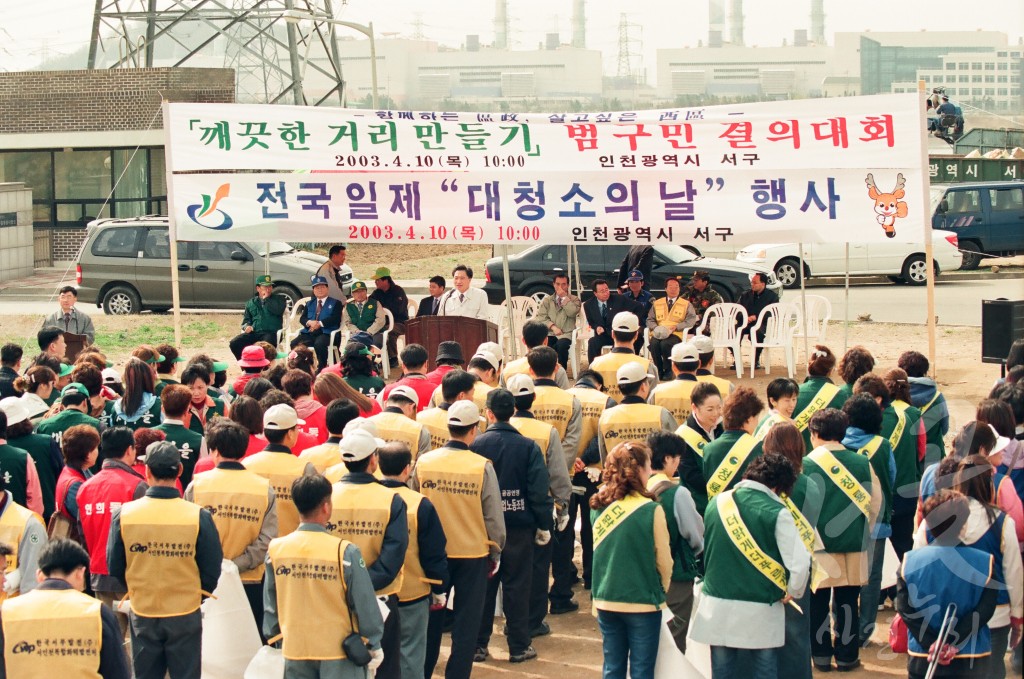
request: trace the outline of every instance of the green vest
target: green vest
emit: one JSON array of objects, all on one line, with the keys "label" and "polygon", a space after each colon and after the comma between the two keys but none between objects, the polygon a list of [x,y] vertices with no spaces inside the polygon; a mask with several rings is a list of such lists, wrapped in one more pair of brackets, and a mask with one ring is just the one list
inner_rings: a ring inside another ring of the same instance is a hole
[{"label": "green vest", "polygon": [[355,302],[351,302],[346,305],[346,311],[351,322],[358,328],[363,331],[370,327],[375,322],[378,302],[369,298],[364,304],[361,314],[358,310],[358,306]]},{"label": "green vest", "polygon": [[26,471],[29,455],[27,451],[9,444],[0,444],[0,473],[3,477],[7,490],[11,491],[14,501],[23,507],[27,507],[26,496],[27,471]]},{"label": "green vest", "polygon": [[672,581],[677,582],[692,582],[699,574],[696,558],[690,545],[680,534],[679,526],[674,513],[674,505],[676,494],[679,490],[679,486],[672,483],[657,495],[657,501],[662,507],[665,513],[670,539],[670,543],[673,560]]},{"label": "green vest", "polygon": [[621,503],[616,502],[601,510],[592,510],[591,515],[595,533],[593,560],[592,599],[597,600],[624,603],[646,604],[659,607],[664,603],[665,597],[655,557],[653,526],[657,503],[648,500],[638,509],[628,516],[602,540],[598,541],[598,534],[603,516],[614,517]]},{"label": "green vest", "polygon": [[192,471],[199,457],[203,441],[203,436],[179,424],[173,423],[164,423],[152,428],[164,432],[167,441],[173,443],[180,453],[183,469],[181,479],[183,487],[187,486],[192,477]]},{"label": "green vest", "polygon": [[[903,411],[905,422],[903,431],[898,443],[893,451],[896,462],[896,478],[892,496],[904,498],[916,498],[919,493],[918,489],[920,478],[917,455],[919,438],[918,433],[919,422],[921,418],[921,411],[912,405],[908,405]],[[882,436],[888,439],[897,423],[896,410],[891,404],[883,413]]]},{"label": "green vest", "polygon": [[[862,552],[865,548],[867,518],[835,483],[830,475],[811,459],[804,457],[804,473],[808,478],[810,483],[817,485],[824,495],[817,523],[818,529],[826,552],[833,553]],[[866,457],[852,451],[843,449],[830,451],[838,459],[866,490],[871,491],[871,477],[870,464]]]},{"label": "green vest", "polygon": [[[212,399],[214,404],[211,410],[207,412],[206,418],[208,423],[216,417],[224,417],[225,408],[223,400],[217,396]],[[201,435],[204,435],[204,428],[202,423],[198,417],[194,416],[190,418],[189,429]]]},{"label": "green vest", "polygon": [[126,426],[134,431],[143,428],[155,428],[161,421],[161,403],[158,397],[147,412],[133,421],[126,420],[123,416],[116,413],[114,407],[115,401],[108,401],[105,407],[104,416],[107,427]]},{"label": "green vest", "polygon": [[15,439],[8,439],[8,444],[27,451],[35,462],[37,472],[39,477],[44,507],[44,520],[48,521],[55,508],[55,490],[57,479],[53,466],[51,452],[52,438],[38,434],[27,434]]},{"label": "green vest", "polygon": [[99,430],[100,421],[78,410],[69,409],[62,411],[53,417],[41,421],[36,428],[36,433],[49,436],[60,444],[64,431],[73,426],[81,424],[87,424]]},{"label": "green vest", "polygon": [[[710,480],[726,456],[745,432],[741,430],[725,430],[722,435],[705,445],[703,455],[703,471],[705,480]],[[746,469],[753,460],[762,455],[763,451],[762,442],[757,442],[747,457],[745,462],[741,465],[723,490],[728,490],[741,480]]]},{"label": "green vest", "polygon": [[[872,467],[879,481],[883,497],[882,511],[877,520],[880,523],[891,524],[893,489],[890,479],[890,456],[891,448],[889,442],[884,438],[874,455],[869,458]],[[867,457],[867,451],[859,451]]]},{"label": "green vest", "polygon": [[[825,382],[832,382],[826,377],[808,377],[803,383],[799,385],[798,398],[793,414],[794,419],[810,404]],[[841,388],[825,407],[840,409],[848,397]],[[810,451],[814,448],[811,444],[809,427],[805,427],[802,431],[806,451]]]},{"label": "green vest", "polygon": [[796,481],[789,497],[811,525],[817,528],[823,495],[823,490],[815,484],[810,483],[805,473],[797,474]]},{"label": "green vest", "polygon": [[[775,584],[754,567],[734,543],[719,513],[719,494],[708,506],[705,516],[705,548],[704,552],[705,570],[703,593],[723,599],[770,604],[781,600],[784,594]],[[777,518],[781,511],[787,511],[785,506],[760,490],[745,487],[734,490],[734,496],[741,517],[758,547],[780,565],[783,561],[775,537]]]}]

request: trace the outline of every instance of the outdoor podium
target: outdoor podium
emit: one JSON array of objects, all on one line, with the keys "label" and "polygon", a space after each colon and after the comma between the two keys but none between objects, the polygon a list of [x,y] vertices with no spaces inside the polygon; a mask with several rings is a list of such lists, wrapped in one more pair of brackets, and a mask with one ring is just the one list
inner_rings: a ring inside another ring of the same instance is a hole
[{"label": "outdoor podium", "polygon": [[464,357],[469,358],[480,344],[486,342],[498,342],[498,328],[494,323],[473,318],[457,316],[432,316],[416,317],[407,321],[405,339],[407,344],[415,343],[424,346],[428,352],[430,368],[433,368],[438,344],[443,341],[456,341],[461,345]]}]

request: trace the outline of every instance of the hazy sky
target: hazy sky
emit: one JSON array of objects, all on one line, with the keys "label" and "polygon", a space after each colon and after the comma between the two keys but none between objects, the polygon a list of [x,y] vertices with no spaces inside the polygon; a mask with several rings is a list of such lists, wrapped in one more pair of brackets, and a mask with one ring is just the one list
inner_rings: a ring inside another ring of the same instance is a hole
[{"label": "hazy sky", "polygon": [[[831,43],[834,31],[996,30],[1007,32],[1013,45],[1024,36],[1024,1],[1012,0],[825,0],[826,38]],[[694,46],[707,35],[707,1],[683,2],[676,0],[631,0],[617,3],[610,0],[587,0],[587,47],[604,51],[606,73],[615,70],[620,14],[626,9],[632,37],[643,41],[632,48],[640,53],[649,78],[654,79],[654,49],[662,47]],[[38,64],[44,57],[71,53],[88,43],[95,0],[51,0],[42,2],[0,1],[0,70],[21,70]],[[468,34],[478,34],[485,45],[493,40],[494,0],[349,0],[346,6],[335,0],[341,18],[362,23],[373,21],[378,35],[412,36],[415,22],[419,16],[424,36],[457,47]],[[810,0],[747,0],[744,8],[746,45],[774,46],[791,39],[795,28],[809,28]],[[560,32],[563,42],[569,41],[572,0],[508,0],[511,25],[510,37],[512,49],[535,49],[548,32]],[[111,40],[109,49],[118,49]]]}]

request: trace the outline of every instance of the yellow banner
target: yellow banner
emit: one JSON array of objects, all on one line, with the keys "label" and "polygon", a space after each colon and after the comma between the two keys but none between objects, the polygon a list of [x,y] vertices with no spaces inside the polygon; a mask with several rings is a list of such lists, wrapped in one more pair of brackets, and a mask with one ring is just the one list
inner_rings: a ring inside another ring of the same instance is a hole
[{"label": "yellow banner", "polygon": [[710,499],[725,490],[758,442],[754,437],[748,434],[744,434],[726,454],[721,462],[707,483],[708,498]]},{"label": "yellow banner", "polygon": [[721,495],[718,501],[719,514],[733,543],[743,555],[757,570],[785,593],[788,592],[786,572],[784,567],[763,551],[757,544],[741,517],[733,495],[733,491],[727,491]]},{"label": "yellow banner", "polygon": [[809,404],[793,419],[793,423],[797,426],[799,430],[804,431],[807,427],[811,418],[815,413],[824,408],[829,404],[839,391],[839,387],[829,382],[825,382],[814,396]]},{"label": "yellow banner", "polygon": [[676,430],[676,434],[682,437],[687,444],[694,450],[699,457],[703,458],[703,450],[708,441],[698,432],[689,426],[684,424]]},{"label": "yellow banner", "polygon": [[762,441],[766,436],[768,432],[774,424],[786,421],[786,418],[777,413],[771,412],[760,424],[754,432],[754,436],[757,441]]},{"label": "yellow banner", "polygon": [[867,456],[870,461],[873,458],[880,448],[881,444],[885,439],[880,436],[874,436],[867,444],[858,450],[858,453]]},{"label": "yellow banner", "polygon": [[811,556],[811,590],[816,592],[821,583],[828,579],[828,574],[819,565],[814,555],[817,547],[817,535],[815,530],[804,515],[788,496],[782,494],[781,499],[793,517],[801,540]]},{"label": "yellow banner", "polygon": [[821,467],[830,478],[865,516],[870,516],[870,495],[860,483],[838,459],[828,449],[821,447],[812,452],[809,457]]},{"label": "yellow banner", "polygon": [[598,517],[593,526],[594,536],[593,549],[597,548],[599,544],[627,518],[633,513],[651,500],[640,495],[630,495],[612,504]]},{"label": "yellow banner", "polygon": [[903,435],[906,425],[907,417],[904,411],[910,405],[902,402],[898,405],[897,402],[893,402],[893,407],[897,417],[897,424],[890,436],[889,441],[892,448],[895,451]]}]

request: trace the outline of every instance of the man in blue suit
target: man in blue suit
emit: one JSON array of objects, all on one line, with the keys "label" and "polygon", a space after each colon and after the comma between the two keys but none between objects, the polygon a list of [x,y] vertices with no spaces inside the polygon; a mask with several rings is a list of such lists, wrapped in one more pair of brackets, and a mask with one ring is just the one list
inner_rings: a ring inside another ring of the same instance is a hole
[{"label": "man in blue suit", "polygon": [[331,333],[339,328],[341,324],[342,304],[335,299],[328,296],[329,290],[327,278],[314,275],[311,279],[313,298],[307,303],[303,317],[303,328],[291,342],[291,349],[303,345],[308,346],[312,345],[318,361],[318,371],[326,367]]}]

